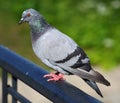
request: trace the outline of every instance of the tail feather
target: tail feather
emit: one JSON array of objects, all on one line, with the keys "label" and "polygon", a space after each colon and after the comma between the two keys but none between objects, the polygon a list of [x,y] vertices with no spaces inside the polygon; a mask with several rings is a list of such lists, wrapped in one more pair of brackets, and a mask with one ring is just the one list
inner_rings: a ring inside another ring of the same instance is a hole
[{"label": "tail feather", "polygon": [[96,82],[98,82],[103,84],[107,86],[110,86],[110,82],[103,77],[104,76],[99,73],[99,72],[92,70],[92,72],[94,72],[96,78]]},{"label": "tail feather", "polygon": [[96,91],[96,93],[102,97],[103,97],[103,96],[100,90],[95,82],[82,78],[88,85]]},{"label": "tail feather", "polygon": [[89,74],[92,75],[93,75],[93,79],[96,79],[94,80],[90,80],[93,81],[98,82],[103,84],[107,86],[110,86],[110,82],[104,78],[104,76],[98,72],[92,69],[92,68],[89,64],[88,68],[90,69]]},{"label": "tail feather", "polygon": [[87,65],[85,65],[81,67],[76,69],[77,70],[73,69],[71,72],[74,74],[75,74],[83,79],[90,87],[94,89],[97,93],[98,94],[102,97],[103,97],[102,94],[97,85],[96,82],[101,83],[107,86],[110,86],[110,82],[104,78],[104,76],[96,71],[92,69],[93,68],[89,65],[91,64]]},{"label": "tail feather", "polygon": [[81,77],[82,78],[83,78],[93,81],[104,84],[104,85],[109,86],[110,86],[110,82],[103,77],[103,75],[102,75],[96,71],[92,69],[90,71],[86,71],[80,68],[78,68],[77,71],[72,71],[74,75],[75,74]]}]

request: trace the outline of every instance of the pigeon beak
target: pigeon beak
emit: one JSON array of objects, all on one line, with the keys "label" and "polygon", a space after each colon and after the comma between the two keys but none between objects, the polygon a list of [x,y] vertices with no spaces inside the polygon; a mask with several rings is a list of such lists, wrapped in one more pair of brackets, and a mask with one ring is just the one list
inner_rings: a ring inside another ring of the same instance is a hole
[{"label": "pigeon beak", "polygon": [[22,17],[21,20],[20,19],[19,24],[21,24],[25,21],[24,20]]}]

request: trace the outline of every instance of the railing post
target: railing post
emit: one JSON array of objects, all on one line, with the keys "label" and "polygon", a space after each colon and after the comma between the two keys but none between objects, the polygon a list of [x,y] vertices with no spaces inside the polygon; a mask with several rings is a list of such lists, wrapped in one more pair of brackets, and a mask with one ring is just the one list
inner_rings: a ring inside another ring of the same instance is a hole
[{"label": "railing post", "polygon": [[[12,86],[15,91],[17,91],[17,78],[15,78],[12,74]],[[12,96],[12,103],[17,103],[17,99]]]},{"label": "railing post", "polygon": [[4,69],[2,69],[2,103],[8,103],[8,99],[7,95],[8,97],[7,84],[7,78],[8,80],[7,76],[8,78],[7,71]]}]

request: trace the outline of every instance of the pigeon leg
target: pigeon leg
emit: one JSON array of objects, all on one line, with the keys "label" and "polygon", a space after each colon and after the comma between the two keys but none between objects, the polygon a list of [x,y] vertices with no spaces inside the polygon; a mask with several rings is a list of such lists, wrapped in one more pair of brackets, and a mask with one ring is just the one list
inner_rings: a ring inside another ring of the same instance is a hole
[{"label": "pigeon leg", "polygon": [[63,76],[65,75],[58,73],[60,72],[55,72],[57,73],[52,73],[44,75],[43,77],[46,78],[46,77],[51,78],[46,81],[55,81],[64,80]]}]

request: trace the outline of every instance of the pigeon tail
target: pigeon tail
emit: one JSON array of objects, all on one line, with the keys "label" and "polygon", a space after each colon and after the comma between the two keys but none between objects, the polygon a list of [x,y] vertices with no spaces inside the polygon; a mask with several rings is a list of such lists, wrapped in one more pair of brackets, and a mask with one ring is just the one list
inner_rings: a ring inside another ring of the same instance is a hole
[{"label": "pigeon tail", "polygon": [[[84,65],[86,66],[81,67],[83,68],[78,68],[78,71],[75,72],[74,70],[73,73],[81,77],[82,78],[92,81],[96,82],[101,83],[107,86],[110,86],[110,82],[103,77],[103,75],[102,75],[98,72],[92,69],[90,65],[88,66]],[[89,70],[90,71],[87,71],[85,70]],[[88,69],[86,69],[86,68],[87,68]]]},{"label": "pigeon tail", "polygon": [[91,81],[87,79],[82,78],[88,85],[96,91],[96,93],[102,97],[103,97],[102,93],[101,92],[96,83],[96,82]]},{"label": "pigeon tail", "polygon": [[103,84],[107,86],[110,86],[110,82],[103,77],[99,72],[92,70],[92,72],[94,72],[96,78],[96,82],[102,83]]}]

